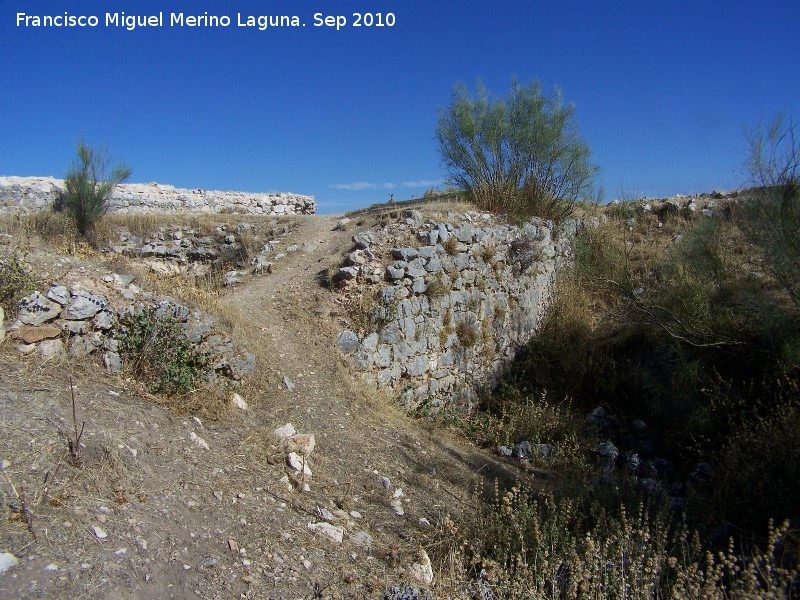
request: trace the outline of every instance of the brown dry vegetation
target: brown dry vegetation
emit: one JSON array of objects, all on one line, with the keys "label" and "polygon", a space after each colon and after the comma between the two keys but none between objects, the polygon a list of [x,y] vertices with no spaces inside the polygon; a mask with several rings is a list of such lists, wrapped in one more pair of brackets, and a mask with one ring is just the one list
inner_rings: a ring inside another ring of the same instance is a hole
[{"label": "brown dry vegetation", "polygon": [[[558,477],[559,495],[541,497],[521,489],[498,496],[461,535],[480,541],[458,555],[465,565],[492,566],[492,578],[507,597],[780,597],[795,597],[800,585],[800,541],[796,530],[800,517],[800,465],[797,352],[800,345],[800,316],[786,286],[772,274],[764,247],[753,233],[759,226],[746,202],[720,206],[715,217],[670,213],[658,202],[647,212],[640,201],[605,207],[583,206],[584,218],[600,216],[606,219],[598,228],[588,226],[575,238],[575,264],[560,274],[557,291],[540,334],[519,354],[510,372],[470,417],[457,425],[470,439],[488,446],[524,441],[554,444],[556,459],[535,459]],[[622,454],[612,470],[597,458],[597,444],[608,439],[622,448],[668,458],[675,470],[653,485],[630,475]],[[586,415],[597,406],[612,416],[599,430],[587,429]],[[632,434],[630,424],[637,418],[649,424],[648,434]],[[707,464],[708,481],[694,476],[700,464]]]}]

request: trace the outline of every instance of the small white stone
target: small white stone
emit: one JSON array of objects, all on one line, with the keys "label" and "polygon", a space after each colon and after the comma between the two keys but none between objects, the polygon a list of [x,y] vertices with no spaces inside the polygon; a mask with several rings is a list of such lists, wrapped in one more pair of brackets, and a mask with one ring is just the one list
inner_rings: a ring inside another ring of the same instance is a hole
[{"label": "small white stone", "polygon": [[189,433],[189,440],[199,447],[205,450],[210,450],[209,446],[206,441],[202,438],[198,436],[193,432]]},{"label": "small white stone", "polygon": [[339,527],[323,522],[318,523],[309,523],[308,529],[315,533],[319,533],[327,537],[337,543],[342,543],[344,532],[343,528]]},{"label": "small white stone", "polygon": [[93,529],[94,533],[98,539],[106,539],[108,535],[107,534],[103,529],[96,525]]},{"label": "small white stone", "polygon": [[44,569],[46,571],[50,572],[54,572],[58,570],[58,566],[53,563],[49,563]]},{"label": "small white stone", "polygon": [[410,576],[427,585],[432,585],[434,576],[430,559],[425,550],[420,550],[418,560],[419,561],[412,564],[408,571]]},{"label": "small white stone", "polygon": [[232,402],[233,406],[241,410],[246,410],[250,409],[247,403],[238,393],[234,393],[232,397]]},{"label": "small white stone", "polygon": [[395,499],[390,502],[390,505],[398,516],[403,516],[405,513],[402,505],[402,501],[399,499]]},{"label": "small white stone", "polygon": [[291,468],[297,472],[301,472],[308,477],[312,476],[312,472],[308,465],[308,461],[295,452],[291,452],[287,457],[287,460]]},{"label": "small white stone", "polygon": [[296,431],[294,427],[291,423],[288,423],[274,430],[273,436],[279,438],[286,438],[296,434]]}]

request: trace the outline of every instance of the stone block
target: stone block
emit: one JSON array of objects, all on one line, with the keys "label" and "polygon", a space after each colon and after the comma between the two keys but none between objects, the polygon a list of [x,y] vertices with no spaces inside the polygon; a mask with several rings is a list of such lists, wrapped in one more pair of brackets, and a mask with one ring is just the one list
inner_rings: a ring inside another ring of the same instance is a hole
[{"label": "stone block", "polygon": [[377,375],[377,382],[380,387],[385,387],[391,384],[392,378],[392,369],[386,368],[379,371]]},{"label": "stone block", "polygon": [[54,301],[62,306],[64,306],[69,302],[70,298],[70,294],[65,286],[52,286],[48,291],[46,295],[49,299]]},{"label": "stone block", "polygon": [[454,363],[454,358],[452,350],[448,350],[442,354],[439,358],[437,362],[438,369],[444,368],[452,366]]},{"label": "stone block", "polygon": [[400,331],[399,327],[397,323],[389,323],[380,333],[380,338],[381,342],[388,344],[393,345],[399,342],[400,338]]},{"label": "stone block", "polygon": [[425,266],[425,260],[420,258],[416,258],[409,262],[407,267],[406,272],[409,277],[415,278],[420,277],[424,277],[426,273]]},{"label": "stone block", "polygon": [[416,356],[406,367],[406,371],[408,375],[414,377],[423,375],[428,369],[428,361],[426,356]]},{"label": "stone block", "polygon": [[61,314],[61,305],[46,298],[38,292],[34,293],[22,299],[19,304],[18,320],[25,325],[38,326],[56,318]]},{"label": "stone block", "polygon": [[370,369],[372,365],[372,357],[370,353],[363,351],[358,351],[354,356],[352,360],[353,365],[357,370],[362,371],[366,371]]},{"label": "stone block", "polygon": [[387,278],[390,280],[399,280],[403,278],[406,273],[405,268],[405,264],[396,263],[387,267],[386,272]]},{"label": "stone block", "polygon": [[65,313],[65,317],[70,320],[81,320],[91,318],[106,306],[106,301],[102,298],[98,296],[77,296],[67,308]]},{"label": "stone block", "polygon": [[405,261],[409,261],[417,257],[418,253],[417,249],[406,247],[402,248],[392,248],[391,253],[394,258]]},{"label": "stone block", "polygon": [[357,335],[352,331],[346,330],[340,333],[336,341],[337,347],[343,352],[347,354],[353,354],[359,349],[359,341]]},{"label": "stone block", "polygon": [[48,339],[43,341],[39,345],[39,350],[43,359],[46,361],[64,355],[65,351],[62,341],[59,339]]},{"label": "stone block", "polygon": [[376,350],[378,342],[378,333],[371,333],[364,338],[361,344],[361,349],[368,352],[372,352]]},{"label": "stone block", "polygon": [[[11,333],[11,339],[20,340],[27,344],[31,344],[39,342],[43,340],[51,339],[59,337],[61,333],[61,328],[53,325],[43,325],[41,326],[24,326],[16,330]],[[3,324],[0,324],[1,329]]]},{"label": "stone block", "polygon": [[382,347],[373,355],[373,362],[376,367],[383,368],[389,367],[391,364],[391,353],[389,347]]},{"label": "stone block", "polygon": [[394,300],[395,294],[395,288],[390,286],[381,288],[379,293],[381,302],[384,304],[389,304]]},{"label": "stone block", "polygon": [[442,272],[442,261],[436,257],[429,259],[425,265],[425,269],[430,273],[434,274]]}]

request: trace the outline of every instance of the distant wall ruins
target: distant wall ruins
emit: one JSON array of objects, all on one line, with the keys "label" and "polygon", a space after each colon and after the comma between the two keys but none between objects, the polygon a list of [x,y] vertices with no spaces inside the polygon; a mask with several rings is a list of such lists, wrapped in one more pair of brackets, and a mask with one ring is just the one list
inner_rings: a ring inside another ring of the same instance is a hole
[{"label": "distant wall ruins", "polygon": [[[109,213],[164,213],[187,212],[233,213],[269,215],[298,214],[315,214],[317,209],[314,197],[288,193],[254,193],[213,191],[198,189],[189,190],[155,183],[145,184],[119,184],[109,203]],[[50,208],[64,187],[64,181],[50,177],[0,177],[0,212],[27,212]]]}]

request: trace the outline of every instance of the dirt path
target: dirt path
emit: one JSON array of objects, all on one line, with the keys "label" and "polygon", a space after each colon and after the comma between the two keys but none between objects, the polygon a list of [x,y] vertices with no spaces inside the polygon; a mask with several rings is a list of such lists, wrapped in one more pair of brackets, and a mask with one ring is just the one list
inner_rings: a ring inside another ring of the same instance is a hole
[{"label": "dirt path", "polygon": [[[318,444],[312,459],[314,474],[311,497],[321,491],[331,503],[342,490],[336,487],[319,489],[318,485],[353,484],[348,489],[365,521],[364,530],[381,532],[377,543],[387,549],[403,546],[412,555],[414,545],[402,540],[425,538],[427,533],[419,520],[423,518],[434,524],[445,511],[459,512],[479,481],[511,480],[524,475],[494,457],[460,442],[447,433],[408,419],[386,400],[360,385],[334,345],[335,338],[346,322],[338,320],[340,295],[319,285],[320,275],[352,247],[352,235],[368,225],[356,228],[351,220],[346,231],[335,229],[340,216],[302,218],[288,240],[300,249],[276,264],[273,273],[225,297],[225,303],[242,311],[247,321],[258,325],[258,337],[267,356],[275,358],[271,365],[278,390],[276,396],[266,400],[259,417],[276,426],[290,420],[299,430],[316,434]],[[398,518],[388,505],[392,495],[380,485],[384,476],[404,490],[406,515]],[[290,393],[280,382],[285,375],[296,387]]]}]

